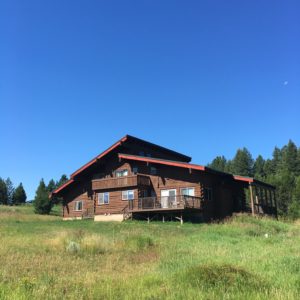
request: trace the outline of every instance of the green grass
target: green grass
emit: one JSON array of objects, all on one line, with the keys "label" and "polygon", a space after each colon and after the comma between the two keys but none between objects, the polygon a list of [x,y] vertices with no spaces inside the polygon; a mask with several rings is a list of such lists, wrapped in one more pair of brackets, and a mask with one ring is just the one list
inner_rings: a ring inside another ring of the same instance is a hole
[{"label": "green grass", "polygon": [[219,224],[188,224],[151,222],[99,223],[91,221],[63,221],[57,216],[43,216],[35,215],[31,206],[15,207],[0,206],[0,299],[190,299],[300,299],[300,222],[288,223],[267,219],[252,218],[245,215],[237,216]]}]

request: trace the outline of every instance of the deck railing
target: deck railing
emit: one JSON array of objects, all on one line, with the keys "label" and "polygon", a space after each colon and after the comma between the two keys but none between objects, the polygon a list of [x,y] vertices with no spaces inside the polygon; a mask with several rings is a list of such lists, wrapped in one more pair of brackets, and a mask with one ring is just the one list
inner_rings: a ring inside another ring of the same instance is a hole
[{"label": "deck railing", "polygon": [[176,196],[172,196],[152,197],[146,197],[130,200],[128,202],[128,208],[130,211],[137,210],[148,210],[179,209],[191,208],[196,209],[200,209],[202,205],[202,199],[199,197],[183,195]]},{"label": "deck railing", "polygon": [[124,187],[139,186],[150,186],[151,182],[150,183],[150,179],[148,176],[142,175],[136,174],[138,175],[119,177],[110,178],[96,179],[92,180],[92,189],[95,190],[107,189]]}]

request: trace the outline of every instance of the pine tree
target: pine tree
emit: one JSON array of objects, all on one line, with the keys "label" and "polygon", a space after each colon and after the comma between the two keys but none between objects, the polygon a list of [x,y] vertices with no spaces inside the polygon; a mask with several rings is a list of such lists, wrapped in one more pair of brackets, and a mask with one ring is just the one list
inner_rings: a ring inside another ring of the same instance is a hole
[{"label": "pine tree", "polygon": [[295,178],[292,173],[291,174],[287,169],[281,171],[275,175],[275,182],[272,183],[276,186],[277,203],[279,211],[280,214],[287,215],[288,213],[288,209],[292,202],[293,193],[295,186]]},{"label": "pine tree", "polygon": [[51,179],[48,184],[47,187],[48,192],[51,193],[56,189],[56,184],[54,180],[52,179]]},{"label": "pine tree", "polygon": [[26,202],[27,197],[24,189],[22,183],[20,183],[16,189],[14,191],[12,199],[14,201],[12,201],[14,205],[23,204]]},{"label": "pine tree", "polygon": [[298,164],[297,166],[298,160],[298,150],[296,146],[292,140],[289,140],[288,144],[282,148],[282,156],[283,168],[286,168],[288,171],[293,173],[296,174],[298,170]]},{"label": "pine tree", "polygon": [[6,184],[8,201],[7,204],[11,205],[13,204],[13,200],[14,188],[13,184],[10,178],[8,177],[5,182]]},{"label": "pine tree", "polygon": [[282,154],[281,150],[277,147],[275,147],[272,156],[273,154],[272,165],[272,173],[274,174],[280,170],[281,169],[282,159]]},{"label": "pine tree", "polygon": [[288,215],[293,219],[295,219],[300,218],[300,176],[296,178],[295,183],[295,187],[292,198],[292,202],[290,204],[288,208]]},{"label": "pine tree", "polygon": [[52,208],[53,204],[51,200],[50,198],[49,200],[49,193],[43,179],[42,179],[37,189],[34,201],[35,213],[42,214],[49,214]]},{"label": "pine tree", "polygon": [[234,174],[245,176],[253,176],[253,159],[249,151],[244,147],[243,149],[238,149],[234,158],[232,162],[232,170]]},{"label": "pine tree", "polygon": [[225,157],[223,156],[217,156],[212,162],[212,163],[208,165],[208,167],[219,171],[225,172],[227,162]]},{"label": "pine tree", "polygon": [[63,174],[60,179],[56,184],[56,188],[60,187],[61,186],[66,182],[68,181],[68,177],[64,174]]},{"label": "pine tree", "polygon": [[6,184],[4,180],[0,177],[0,204],[2,204],[7,205],[8,203],[8,197]]},{"label": "pine tree", "polygon": [[256,159],[254,163],[254,176],[259,179],[263,179],[266,175],[265,170],[265,161],[261,155],[259,155]]}]

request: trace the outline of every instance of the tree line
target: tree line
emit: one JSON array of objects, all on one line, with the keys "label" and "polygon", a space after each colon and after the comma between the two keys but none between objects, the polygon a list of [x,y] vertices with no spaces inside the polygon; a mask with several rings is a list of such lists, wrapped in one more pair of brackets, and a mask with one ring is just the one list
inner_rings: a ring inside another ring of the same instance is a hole
[{"label": "tree line", "polygon": [[[42,178],[36,191],[35,197],[33,201],[35,212],[39,214],[49,214],[54,204],[58,204],[60,200],[59,198],[55,198],[51,200],[49,199],[49,195],[56,189],[65,183],[68,179],[66,175],[62,175],[58,181],[51,179],[47,185]],[[7,205],[16,205],[25,204],[27,198],[26,193],[21,182],[16,188],[15,188],[10,178],[8,178],[5,180],[0,177],[0,204]]]},{"label": "tree line", "polygon": [[7,205],[18,205],[23,204],[26,202],[27,196],[22,184],[21,182],[16,188],[15,188],[10,178],[9,177],[5,180],[0,177],[0,204]]},{"label": "tree line", "polygon": [[247,148],[238,149],[233,159],[227,159],[223,156],[218,156],[207,166],[209,167],[224,172],[245,176],[253,177],[257,179],[276,186],[276,192],[278,211],[280,215],[296,218],[300,218],[300,148],[291,140],[281,148],[275,147],[272,154],[272,158],[266,160],[262,155],[258,155],[255,160]]}]

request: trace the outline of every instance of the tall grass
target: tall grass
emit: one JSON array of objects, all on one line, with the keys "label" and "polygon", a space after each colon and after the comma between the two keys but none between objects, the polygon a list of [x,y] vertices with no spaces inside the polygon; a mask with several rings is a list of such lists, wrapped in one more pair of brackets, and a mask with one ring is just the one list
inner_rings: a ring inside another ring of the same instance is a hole
[{"label": "tall grass", "polygon": [[300,222],[286,223],[266,218],[258,219],[243,215],[231,218],[221,224],[185,224],[181,226],[176,222],[165,223],[153,222],[98,223],[91,221],[62,221],[57,216],[35,216],[30,207],[13,208],[0,206],[0,299],[190,299],[300,299]]}]

